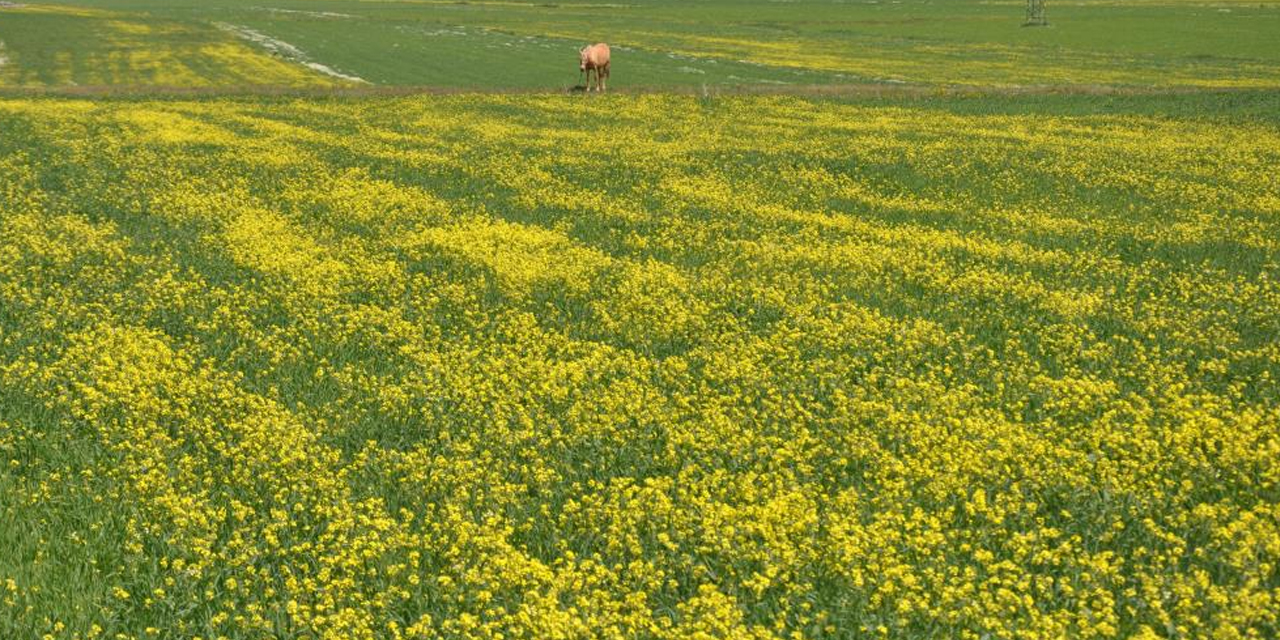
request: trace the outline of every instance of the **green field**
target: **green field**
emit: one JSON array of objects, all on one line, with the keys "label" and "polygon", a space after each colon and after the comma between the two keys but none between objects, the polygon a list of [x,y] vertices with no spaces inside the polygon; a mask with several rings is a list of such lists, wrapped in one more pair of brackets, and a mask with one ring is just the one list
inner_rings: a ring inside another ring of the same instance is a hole
[{"label": "green field", "polygon": [[1274,92],[1217,96],[980,98],[842,102],[779,97],[559,96],[152,100],[0,100],[0,457],[0,634],[6,637],[453,638],[490,637],[1275,637],[1280,553],[1280,141]]},{"label": "green field", "polygon": [[[0,640],[729,639],[1271,639],[1280,636],[1280,43],[1280,2],[1050,2],[1051,27],[1023,28],[1021,2],[506,1],[0,1]],[[576,95],[576,47],[597,39],[614,45],[612,95]]]},{"label": "green field", "polygon": [[[254,52],[270,57],[271,51],[234,33],[245,30],[291,45],[303,59],[374,84],[497,89],[563,89],[577,83],[576,50],[581,44],[604,39],[614,45],[617,88],[723,85],[818,85],[897,82],[974,86],[1089,85],[1208,87],[1280,87],[1280,4],[1273,0],[1210,2],[1188,0],[1049,3],[1050,28],[1022,28],[1023,3],[901,0],[771,2],[646,0],[615,2],[572,0],[551,3],[436,0],[379,1],[221,0],[214,2],[160,2],[153,0],[47,0],[20,8],[0,9],[0,36],[10,62],[0,69],[0,84],[25,86],[108,85],[188,86],[297,85],[307,80],[257,67],[264,61],[242,59]],[[54,6],[96,9],[71,15],[40,8]],[[219,44],[223,51],[200,50],[196,43]],[[312,82],[336,77],[312,73]]]}]

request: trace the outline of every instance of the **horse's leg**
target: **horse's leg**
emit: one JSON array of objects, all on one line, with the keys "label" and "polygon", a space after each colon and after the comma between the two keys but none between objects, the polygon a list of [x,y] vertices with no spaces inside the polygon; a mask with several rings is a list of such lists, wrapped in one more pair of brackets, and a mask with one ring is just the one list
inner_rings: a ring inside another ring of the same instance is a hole
[{"label": "horse's leg", "polygon": [[586,73],[586,88],[585,92],[589,93],[592,89],[592,76],[593,68],[588,66]]}]

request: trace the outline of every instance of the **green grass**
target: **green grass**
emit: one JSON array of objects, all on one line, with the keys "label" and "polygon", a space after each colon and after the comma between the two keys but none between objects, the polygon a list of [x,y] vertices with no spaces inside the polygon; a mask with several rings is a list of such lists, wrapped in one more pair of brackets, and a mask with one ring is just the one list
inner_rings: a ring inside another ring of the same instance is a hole
[{"label": "green grass", "polygon": [[[564,88],[577,83],[576,47],[602,39],[616,46],[614,82],[618,88],[771,84],[798,85],[889,81],[932,84],[991,85],[1093,85],[1206,87],[1280,87],[1280,4],[1273,1],[1213,3],[1195,1],[1050,3],[1050,28],[1021,28],[1023,6],[1016,2],[831,2],[827,1],[769,2],[643,0],[619,3],[570,0],[564,2],[334,1],[324,2],[235,0],[171,3],[148,0],[54,0],[60,4],[107,9],[140,21],[166,21],[211,38],[230,37],[209,26],[219,22],[247,27],[300,48],[312,60],[377,84],[469,88]],[[83,38],[84,24],[72,19],[26,23],[0,13],[0,35],[21,78],[46,85],[66,84],[55,72],[58,54],[94,65],[93,38]],[[147,78],[117,74],[89,84],[159,84]],[[159,38],[129,46],[165,49],[173,44]]]}]

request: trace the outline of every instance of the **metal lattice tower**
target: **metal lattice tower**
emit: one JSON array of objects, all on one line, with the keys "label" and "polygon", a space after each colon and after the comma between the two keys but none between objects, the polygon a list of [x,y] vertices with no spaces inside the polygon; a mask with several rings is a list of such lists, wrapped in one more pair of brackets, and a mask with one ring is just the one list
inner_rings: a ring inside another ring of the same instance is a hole
[{"label": "metal lattice tower", "polygon": [[1049,24],[1045,13],[1045,0],[1027,0],[1026,19],[1023,26],[1045,26]]}]

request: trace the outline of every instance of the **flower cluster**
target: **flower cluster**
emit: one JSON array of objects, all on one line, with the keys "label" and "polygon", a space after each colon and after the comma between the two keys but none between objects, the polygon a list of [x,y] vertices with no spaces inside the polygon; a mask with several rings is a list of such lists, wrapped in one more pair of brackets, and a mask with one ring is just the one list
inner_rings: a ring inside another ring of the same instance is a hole
[{"label": "flower cluster", "polygon": [[50,98],[0,101],[0,539],[0,636],[72,638],[695,638],[952,637],[957,638],[1274,637],[1280,630],[1280,132],[1255,117],[1196,117],[1059,114],[1049,100],[1019,115],[939,104],[855,104],[787,98],[582,98],[495,95],[316,101],[270,98],[76,101]]}]

